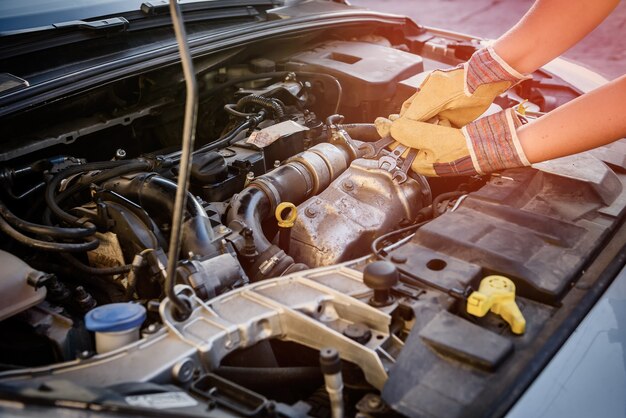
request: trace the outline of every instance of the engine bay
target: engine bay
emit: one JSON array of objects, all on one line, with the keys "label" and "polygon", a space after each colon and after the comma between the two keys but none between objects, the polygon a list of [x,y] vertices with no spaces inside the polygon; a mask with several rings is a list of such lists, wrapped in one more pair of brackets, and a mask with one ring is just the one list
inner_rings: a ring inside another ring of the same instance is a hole
[{"label": "engine bay", "polygon": [[[399,155],[382,147],[372,120],[398,111],[428,70],[461,62],[427,46],[436,36],[408,39],[350,32],[350,36],[310,34],[296,42],[266,41],[210,55],[196,62],[200,95],[199,115],[176,279],[177,291],[193,311],[188,319],[174,318],[163,286],[180,159],[183,91],[180,68],[163,68],[46,103],[3,118],[0,180],[3,184],[0,210],[2,277],[0,384],[17,395],[112,405],[130,412],[156,407],[179,415],[200,416],[208,411],[223,416],[329,416],[338,401],[328,394],[328,376],[340,377],[345,415],[457,416],[495,410],[536,359],[549,338],[564,323],[611,262],[611,251],[599,252],[618,232],[626,203],[624,166],[601,156],[603,151],[485,177],[430,179],[412,173]],[[528,101],[529,112],[543,113],[577,96],[578,92],[550,73],[540,72],[497,100],[495,110]],[[481,317],[469,314],[466,306],[485,278],[504,276],[514,281],[515,302],[526,328],[520,333],[502,316],[491,313]],[[131,334],[121,333],[120,320],[104,326],[93,310],[110,305],[140,306]],[[341,373],[319,360],[329,346],[341,359]]]}]

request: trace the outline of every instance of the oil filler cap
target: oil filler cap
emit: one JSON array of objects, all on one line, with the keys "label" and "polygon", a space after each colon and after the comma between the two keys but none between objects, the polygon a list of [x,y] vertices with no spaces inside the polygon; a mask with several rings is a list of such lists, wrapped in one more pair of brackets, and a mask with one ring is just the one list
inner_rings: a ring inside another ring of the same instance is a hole
[{"label": "oil filler cap", "polygon": [[203,184],[216,184],[226,180],[228,173],[228,169],[226,161],[224,157],[215,151],[211,151],[193,156],[190,174],[193,180]]},{"label": "oil filler cap", "polygon": [[146,320],[146,310],[142,305],[130,303],[113,303],[94,308],[85,315],[85,324],[87,329],[94,332],[104,332],[104,333],[125,331],[139,327]]}]

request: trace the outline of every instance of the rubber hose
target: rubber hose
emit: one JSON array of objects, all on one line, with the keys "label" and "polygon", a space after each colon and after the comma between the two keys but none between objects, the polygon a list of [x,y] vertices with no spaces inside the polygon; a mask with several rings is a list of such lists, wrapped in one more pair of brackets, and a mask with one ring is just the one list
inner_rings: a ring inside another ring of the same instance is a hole
[{"label": "rubber hose", "polygon": [[62,256],[69,264],[85,273],[92,275],[104,276],[108,276],[122,274],[126,273],[130,271],[132,267],[131,265],[124,265],[112,267],[93,267],[85,264],[70,255],[63,254]]},{"label": "rubber hose", "polygon": [[204,92],[202,96],[206,97],[211,96],[224,89],[232,86],[238,83],[262,79],[268,79],[283,78],[289,74],[294,73],[298,76],[305,78],[318,78],[330,80],[334,83],[337,93],[335,108],[332,113],[337,113],[340,107],[343,93],[341,84],[337,78],[329,74],[316,73],[299,71],[281,71],[277,72],[259,73],[230,80],[224,83],[218,85]]},{"label": "rubber hose", "polygon": [[13,214],[5,204],[0,200],[0,215],[13,227],[28,233],[37,235],[46,236],[53,238],[67,239],[78,238],[83,238],[92,235],[91,231],[85,228],[73,228],[57,227],[32,223],[22,219]]},{"label": "rubber hose", "polygon": [[337,125],[338,128],[345,130],[352,139],[354,139],[366,142],[374,142],[380,140],[381,138],[376,129],[374,124],[362,123],[356,123],[352,124],[341,124]]},{"label": "rubber hose", "polygon": [[319,367],[247,367],[221,366],[215,371],[218,375],[247,387],[251,385],[257,386],[266,384],[279,386],[309,382],[312,380],[322,380],[323,376]]},{"label": "rubber hose", "polygon": [[256,94],[252,94],[247,96],[242,97],[237,103],[237,108],[241,109],[248,104],[255,104],[272,110],[274,114],[277,119],[282,119],[285,115],[285,106],[280,100],[272,98],[267,98]]},{"label": "rubber hose", "polygon": [[[126,161],[125,164],[110,169],[94,176],[88,183],[72,185],[54,198],[57,209],[62,211],[65,215],[78,219],[72,215],[62,210],[58,205],[66,199],[87,188],[92,184],[100,183],[108,180],[117,177],[134,172],[144,171],[149,169],[153,166],[147,161],[138,160],[136,161]],[[51,205],[51,209],[58,217],[59,215]]]},{"label": "rubber hose", "polygon": [[60,252],[82,252],[94,250],[98,247],[99,241],[95,239],[84,243],[62,243],[42,241],[27,236],[22,234],[13,228],[11,226],[3,217],[0,217],[0,230],[13,239],[31,248],[45,251]]},{"label": "rubber hose", "polygon": [[[125,161],[108,161],[104,162],[97,162],[84,164],[76,166],[72,166],[67,168],[52,178],[48,184],[45,194],[45,199],[49,208],[59,219],[71,224],[77,223],[78,218],[66,212],[59,207],[55,198],[55,194],[58,187],[62,180],[72,175],[88,171],[97,170],[104,170],[117,167],[129,163]],[[84,227],[89,230],[91,234],[95,233],[95,226]]]}]

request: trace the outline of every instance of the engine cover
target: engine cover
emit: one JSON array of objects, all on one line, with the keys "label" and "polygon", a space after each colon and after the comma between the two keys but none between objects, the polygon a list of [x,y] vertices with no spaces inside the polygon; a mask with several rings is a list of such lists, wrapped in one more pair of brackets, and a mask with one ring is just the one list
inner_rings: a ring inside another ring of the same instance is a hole
[{"label": "engine cover", "polygon": [[430,191],[426,182],[419,182],[409,177],[402,185],[393,181],[390,172],[378,168],[378,162],[374,160],[358,159],[327,188],[320,194],[309,199],[298,206],[298,217],[291,233],[290,253],[296,261],[312,266],[327,266],[359,257],[368,253],[372,241],[377,237],[415,219],[419,211],[430,197]]}]

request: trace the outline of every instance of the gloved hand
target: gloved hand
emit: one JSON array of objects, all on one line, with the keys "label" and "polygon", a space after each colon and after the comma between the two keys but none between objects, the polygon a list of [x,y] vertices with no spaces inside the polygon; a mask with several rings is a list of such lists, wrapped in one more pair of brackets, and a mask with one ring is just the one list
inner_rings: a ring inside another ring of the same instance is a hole
[{"label": "gloved hand", "polygon": [[441,124],[426,123],[402,117],[393,122],[390,134],[399,143],[419,151],[411,167],[416,173],[428,176],[448,176],[484,174],[505,169],[531,165],[524,154],[515,129],[523,124],[513,109],[507,109],[482,118],[468,124],[461,129]]},{"label": "gloved hand", "polygon": [[[490,46],[476,51],[467,62],[449,70],[436,70],[429,74],[418,89],[416,93],[404,102],[400,111],[399,117],[411,119],[417,121],[427,121],[436,116],[449,121],[452,126],[461,127],[474,120],[488,109],[494,99],[515,84],[531,77],[519,73],[504,61]],[[379,133],[382,137],[387,135],[390,122],[384,118],[378,118]],[[390,115],[390,121],[398,117],[395,115]]]}]

